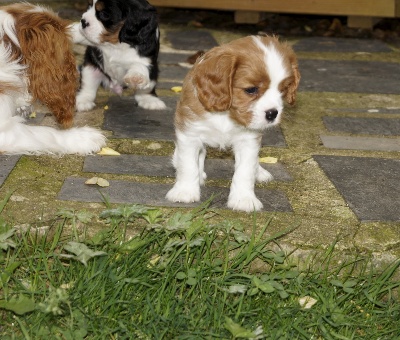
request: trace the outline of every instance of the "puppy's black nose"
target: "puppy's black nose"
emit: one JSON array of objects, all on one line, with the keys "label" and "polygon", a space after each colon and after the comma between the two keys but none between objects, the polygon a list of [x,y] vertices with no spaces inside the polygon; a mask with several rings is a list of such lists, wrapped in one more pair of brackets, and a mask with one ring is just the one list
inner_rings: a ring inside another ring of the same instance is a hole
[{"label": "puppy's black nose", "polygon": [[270,122],[274,121],[278,114],[278,110],[276,109],[271,109],[266,111],[266,117],[267,121],[272,121]]},{"label": "puppy's black nose", "polygon": [[85,19],[81,19],[81,24],[83,29],[89,26],[89,24]]}]

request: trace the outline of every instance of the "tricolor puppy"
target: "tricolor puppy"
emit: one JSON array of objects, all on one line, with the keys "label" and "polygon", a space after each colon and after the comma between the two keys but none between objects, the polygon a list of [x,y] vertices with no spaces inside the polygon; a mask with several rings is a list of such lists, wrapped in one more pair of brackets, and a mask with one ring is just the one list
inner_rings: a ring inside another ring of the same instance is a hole
[{"label": "tricolor puppy", "polygon": [[77,111],[83,111],[90,110],[95,106],[94,102],[98,87],[102,85],[118,94],[122,94],[123,89],[127,87],[135,89],[135,98],[139,105],[145,109],[158,110],[166,107],[163,101],[156,96],[155,89],[159,71],[157,62],[159,50],[159,30],[156,9],[145,0],[90,0],[88,9],[83,15],[80,23],[73,25],[74,41],[81,44],[88,45],[81,73],[81,88],[77,96]]},{"label": "tricolor puppy", "polygon": [[200,200],[200,186],[205,183],[204,163],[207,146],[224,149],[231,146],[235,156],[235,170],[231,185],[228,201],[228,208],[249,212],[262,209],[263,205],[255,195],[254,190],[255,181],[266,182],[272,179],[271,174],[259,165],[258,158],[262,135],[265,130],[278,124],[281,119],[284,99],[290,104],[294,104],[300,77],[296,56],[291,48],[274,37],[260,36],[252,36],[235,40],[228,44],[214,48],[198,59],[194,66],[185,78],[181,98],[178,104],[175,117],[176,137],[176,147],[173,159],[177,178],[174,186],[167,194],[167,199],[176,202],[192,202]]},{"label": "tricolor puppy", "polygon": [[15,153],[38,154],[44,153],[61,154],[69,153],[88,154],[99,150],[106,140],[98,130],[88,127],[60,130],[49,127],[24,125],[24,118],[18,115],[18,107],[28,108],[33,101],[38,100],[45,104],[54,114],[61,127],[68,128],[72,127],[75,108],[75,98],[79,83],[74,56],[72,52],[68,24],[53,12],[42,7],[23,2],[16,4],[0,7],[0,153],[15,154]]}]

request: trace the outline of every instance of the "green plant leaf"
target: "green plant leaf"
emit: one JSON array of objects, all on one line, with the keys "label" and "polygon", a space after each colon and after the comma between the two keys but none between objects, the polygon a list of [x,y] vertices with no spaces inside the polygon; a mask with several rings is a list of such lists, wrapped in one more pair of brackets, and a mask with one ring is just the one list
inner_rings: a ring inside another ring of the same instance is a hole
[{"label": "green plant leaf", "polygon": [[17,297],[19,298],[15,297],[12,298],[8,301],[4,300],[0,300],[0,308],[6,309],[11,311],[19,315],[22,315],[31,312],[36,309],[35,308],[35,301],[25,295],[21,294]]},{"label": "green plant leaf", "polygon": [[185,273],[183,272],[178,272],[176,276],[176,279],[181,280],[185,279],[187,277]]},{"label": "green plant leaf", "polygon": [[193,286],[197,284],[197,279],[194,277],[189,277],[187,281],[186,280],[186,284],[191,285],[189,286]]},{"label": "green plant leaf", "polygon": [[15,248],[16,246],[15,242],[10,239],[9,238],[13,236],[15,233],[15,228],[12,228],[4,233],[0,234],[0,249],[6,250],[9,248]]},{"label": "green plant leaf", "polygon": [[[103,256],[107,255],[107,253],[102,251],[94,251],[87,247],[85,244],[71,241],[64,246],[64,249],[76,255],[77,256],[72,256],[74,260],[75,259],[81,262],[86,266],[88,261],[92,258],[98,256]],[[62,255],[62,256],[72,258],[69,256]]]}]

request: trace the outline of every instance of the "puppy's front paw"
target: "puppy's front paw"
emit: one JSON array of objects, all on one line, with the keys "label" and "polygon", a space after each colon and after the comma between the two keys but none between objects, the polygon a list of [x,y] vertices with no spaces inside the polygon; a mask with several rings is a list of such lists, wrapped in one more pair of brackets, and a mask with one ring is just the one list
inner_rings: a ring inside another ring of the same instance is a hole
[{"label": "puppy's front paw", "polygon": [[79,113],[80,112],[92,110],[95,106],[95,104],[91,98],[86,98],[88,97],[80,95],[78,94],[76,98],[76,109]]},{"label": "puppy's front paw", "polygon": [[155,96],[150,94],[143,94],[139,95],[136,95],[135,98],[139,106],[145,109],[150,110],[163,110],[167,108],[165,103],[162,100]]},{"label": "puppy's front paw", "polygon": [[166,198],[168,200],[172,202],[176,202],[189,203],[200,201],[200,190],[199,188],[195,188],[188,186],[183,186],[175,184],[173,188],[167,193]]},{"label": "puppy's front paw", "polygon": [[259,182],[268,182],[273,180],[273,176],[265,169],[259,165],[257,170],[256,177],[256,181]]},{"label": "puppy's front paw", "polygon": [[125,85],[133,89],[139,89],[143,90],[148,88],[150,84],[150,79],[142,74],[138,73],[134,73],[130,74],[127,74],[124,79]]},{"label": "puppy's front paw", "polygon": [[254,194],[249,193],[247,194],[230,194],[228,200],[227,206],[232,209],[235,210],[239,210],[247,212],[260,211],[263,207],[263,205],[257,198]]}]

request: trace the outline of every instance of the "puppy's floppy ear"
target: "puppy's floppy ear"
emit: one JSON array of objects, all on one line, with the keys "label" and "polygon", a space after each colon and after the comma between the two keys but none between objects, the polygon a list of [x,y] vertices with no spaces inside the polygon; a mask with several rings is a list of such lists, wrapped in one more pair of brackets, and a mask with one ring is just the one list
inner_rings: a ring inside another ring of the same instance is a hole
[{"label": "puppy's floppy ear", "polygon": [[232,85],[237,63],[237,58],[233,55],[217,51],[214,49],[205,54],[205,55],[196,65],[193,71],[194,73],[193,80],[196,87],[199,100],[206,110],[210,112],[220,112],[228,110],[231,106],[232,102]]},{"label": "puppy's floppy ear", "polygon": [[158,37],[157,39],[158,26],[157,15],[154,7],[151,7],[143,9],[136,9],[129,12],[119,34],[119,38],[120,42],[124,42],[137,47],[141,55],[150,56],[156,53]]},{"label": "puppy's floppy ear", "polygon": [[287,102],[291,105],[295,103],[297,91],[299,84],[301,76],[299,71],[297,59],[293,51],[292,53],[289,57],[289,59],[291,66],[292,72],[292,76],[290,77],[290,81],[287,86],[285,98]]}]

